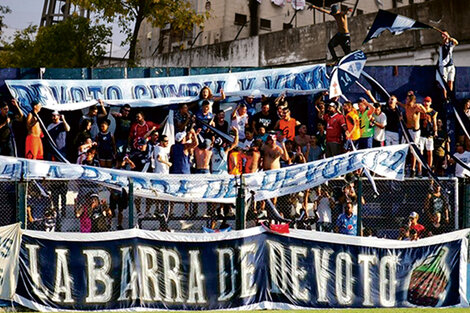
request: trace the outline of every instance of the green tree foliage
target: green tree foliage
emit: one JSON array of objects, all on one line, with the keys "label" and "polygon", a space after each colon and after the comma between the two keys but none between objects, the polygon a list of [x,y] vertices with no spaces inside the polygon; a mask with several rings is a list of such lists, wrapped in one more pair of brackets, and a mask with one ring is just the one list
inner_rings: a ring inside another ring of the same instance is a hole
[{"label": "green tree foliage", "polygon": [[[21,31],[16,32],[11,43],[5,43],[3,51],[0,51],[0,67],[54,67],[58,68],[65,67],[94,67],[106,54],[106,45],[111,42],[111,29],[102,25],[91,25],[89,20],[85,18],[76,16],[78,17],[72,17],[54,25],[37,29],[37,26],[31,26]],[[33,37],[37,30],[37,34],[35,38]]]},{"label": "green tree foliage", "polygon": [[136,48],[138,35],[142,22],[146,19],[155,27],[163,28],[166,24],[170,24],[173,31],[190,31],[196,25],[201,26],[205,19],[209,17],[208,13],[199,14],[191,7],[191,3],[187,0],[73,0],[73,2],[84,8],[98,13],[104,19],[108,22],[113,22],[117,20],[118,24],[121,28],[122,32],[126,34],[127,38],[121,45],[129,44],[129,66],[135,66],[138,57]]},{"label": "green tree foliage", "polygon": [[5,14],[11,13],[11,11],[9,7],[4,5],[0,5],[0,37],[1,39],[2,31],[3,27],[5,27],[4,21],[3,21]]}]

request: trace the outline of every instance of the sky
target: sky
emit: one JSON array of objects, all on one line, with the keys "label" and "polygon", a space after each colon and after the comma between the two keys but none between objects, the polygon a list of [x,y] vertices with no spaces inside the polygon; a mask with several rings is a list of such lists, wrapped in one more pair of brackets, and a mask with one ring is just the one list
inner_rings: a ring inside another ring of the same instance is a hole
[{"label": "sky", "polygon": [[[41,18],[44,2],[44,0],[1,0],[0,3],[9,7],[12,12],[6,15],[4,21],[6,25],[2,39],[8,39],[8,37],[12,37],[15,31],[23,29],[30,25],[39,25]],[[121,47],[119,43],[123,40],[124,36],[120,34],[118,26],[113,26],[113,40],[112,57],[122,57],[127,51],[127,47]],[[109,56],[110,45],[107,48]]]}]

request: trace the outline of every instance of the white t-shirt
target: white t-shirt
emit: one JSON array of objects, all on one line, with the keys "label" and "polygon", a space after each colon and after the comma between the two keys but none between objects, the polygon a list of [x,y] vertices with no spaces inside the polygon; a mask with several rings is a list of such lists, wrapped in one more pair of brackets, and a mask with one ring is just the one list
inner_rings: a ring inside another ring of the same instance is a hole
[{"label": "white t-shirt", "polygon": [[[385,141],[385,128],[382,129],[382,128],[375,126],[374,129],[374,139],[377,141],[381,142]],[[387,123],[387,118],[386,116],[382,111],[381,114],[377,116],[376,114],[373,115],[376,122],[381,124],[385,127]]]},{"label": "white t-shirt", "polygon": [[322,197],[319,201],[317,207],[317,213],[319,217],[319,222],[331,223],[332,222],[331,215],[330,200],[326,197]]},{"label": "white t-shirt", "polygon": [[158,155],[162,161],[163,160],[167,162],[169,162],[170,147],[155,146],[153,157],[155,161],[155,164],[154,173],[169,174],[169,167],[168,165],[163,163],[158,160]]},{"label": "white t-shirt", "polygon": [[[461,166],[457,163],[456,165],[455,172],[455,176],[458,177],[462,178],[466,176],[470,176],[470,172],[466,170]],[[460,153],[456,153],[453,155],[468,165],[470,165],[470,153],[469,151],[465,151],[461,154]]]},{"label": "white t-shirt", "polygon": [[232,119],[231,124],[231,126],[237,128],[239,137],[239,140],[244,140],[245,138],[245,128],[248,123],[249,118],[247,114],[245,114],[242,116],[239,115],[237,110],[237,112],[235,112],[235,119]]}]

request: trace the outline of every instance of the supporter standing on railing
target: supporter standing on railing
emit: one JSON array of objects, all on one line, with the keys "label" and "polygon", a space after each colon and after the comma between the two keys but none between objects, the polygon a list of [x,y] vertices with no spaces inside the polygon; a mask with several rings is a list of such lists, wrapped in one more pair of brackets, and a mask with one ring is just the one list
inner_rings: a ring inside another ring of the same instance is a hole
[{"label": "supporter standing on railing", "polygon": [[332,37],[328,43],[328,48],[330,52],[333,59],[333,62],[337,62],[339,59],[335,51],[335,47],[339,45],[341,46],[345,55],[349,54],[351,51],[351,41],[350,34],[348,28],[347,14],[353,10],[345,6],[340,7],[336,4],[332,5],[329,10],[310,4],[311,5],[307,8],[311,10],[315,9],[319,11],[333,16],[337,24],[338,32]]}]

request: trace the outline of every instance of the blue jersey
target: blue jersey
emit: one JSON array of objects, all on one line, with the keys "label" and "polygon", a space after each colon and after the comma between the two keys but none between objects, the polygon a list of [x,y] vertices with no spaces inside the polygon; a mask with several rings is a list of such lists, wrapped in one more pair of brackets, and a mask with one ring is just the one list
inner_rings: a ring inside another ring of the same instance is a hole
[{"label": "blue jersey", "polygon": [[353,214],[353,215],[349,217],[345,214],[343,213],[338,217],[336,225],[339,229],[339,233],[349,235],[357,235],[357,216]]}]

